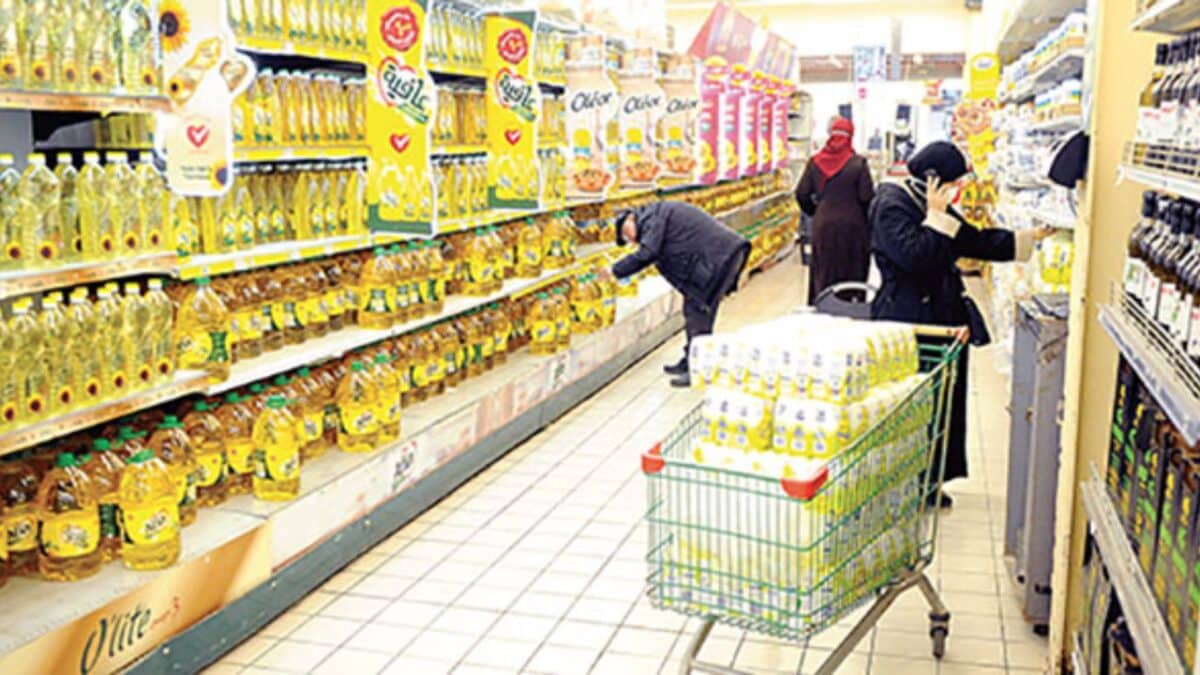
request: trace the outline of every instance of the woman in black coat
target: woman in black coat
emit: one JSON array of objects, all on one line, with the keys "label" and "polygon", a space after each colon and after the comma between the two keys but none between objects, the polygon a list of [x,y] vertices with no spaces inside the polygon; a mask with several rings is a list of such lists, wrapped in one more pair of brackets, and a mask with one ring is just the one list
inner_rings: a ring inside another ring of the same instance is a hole
[{"label": "woman in black coat", "polygon": [[[1051,234],[1049,228],[1016,232],[1000,229],[979,230],[968,224],[951,204],[961,179],[968,173],[967,160],[958,148],[949,142],[939,141],[927,145],[910,159],[908,167],[911,177],[899,182],[881,184],[869,209],[872,250],[883,281],[872,307],[873,318],[945,326],[968,326],[972,345],[984,345],[991,341],[983,317],[966,292],[956,260],[964,257],[998,262],[1030,259],[1035,241]],[[952,396],[951,417],[945,462],[945,480],[967,476],[966,436],[968,349],[963,348],[958,364],[958,375]],[[942,494],[940,504],[949,507],[950,499]]]},{"label": "woman in black coat", "polygon": [[830,136],[824,147],[810,159],[796,188],[795,196],[803,212],[812,218],[812,255],[808,288],[808,302],[811,306],[825,288],[847,281],[862,282],[867,281],[870,259],[870,241],[866,210],[875,195],[868,161],[852,148],[853,124],[845,118],[835,117],[829,128]]},{"label": "woman in black coat", "polygon": [[616,220],[618,244],[635,243],[639,249],[615,263],[611,271],[619,278],[630,277],[653,263],[665,279],[685,297],[684,307],[687,341],[683,358],[677,363],[664,367],[664,372],[677,376],[670,384],[680,387],[690,386],[688,359],[692,339],[697,336],[711,334],[721,300],[736,287],[751,250],[750,242],[697,207],[685,203],[666,201],[619,213]]}]

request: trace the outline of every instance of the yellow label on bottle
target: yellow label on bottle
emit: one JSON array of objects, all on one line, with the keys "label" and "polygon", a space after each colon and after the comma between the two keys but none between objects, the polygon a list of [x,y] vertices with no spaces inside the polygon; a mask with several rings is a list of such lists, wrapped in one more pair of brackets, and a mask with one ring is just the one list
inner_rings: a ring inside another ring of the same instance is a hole
[{"label": "yellow label on bottle", "polygon": [[507,332],[502,332],[497,334],[496,333],[494,350],[498,353],[505,353],[508,349],[508,341],[509,337]]},{"label": "yellow label on bottle", "polygon": [[320,438],[323,432],[323,424],[324,414],[322,410],[316,410],[303,416],[301,425],[303,430],[304,438],[307,442],[311,442]]},{"label": "yellow label on bottle", "polygon": [[379,420],[375,411],[371,406],[353,402],[345,402],[340,407],[340,415],[342,431],[352,435],[363,435],[377,432]]},{"label": "yellow label on bottle", "polygon": [[226,445],[226,453],[229,467],[231,471],[237,474],[249,474],[253,473],[253,455],[254,447],[252,442],[247,439],[230,439]]},{"label": "yellow label on bottle", "polygon": [[37,520],[32,514],[11,515],[6,519],[7,541],[7,549],[11,552],[24,552],[33,550],[37,546],[38,530]]},{"label": "yellow label on bottle", "polygon": [[342,293],[338,291],[330,290],[325,295],[325,307],[330,317],[337,317],[343,315],[345,310]]},{"label": "yellow label on bottle", "polygon": [[126,545],[147,546],[168,542],[178,536],[180,524],[177,502],[168,497],[164,497],[151,502],[122,508],[121,513],[122,528]]},{"label": "yellow label on bottle", "polygon": [[211,487],[219,482],[226,469],[224,453],[218,448],[213,451],[196,454],[197,467],[197,474],[196,487]]},{"label": "yellow label on bottle", "polygon": [[560,320],[556,322],[556,333],[559,338],[565,337],[570,335],[570,322],[565,320]]},{"label": "yellow label on bottle", "polygon": [[304,303],[304,313],[307,319],[306,325],[315,324],[328,323],[329,316],[323,296],[322,296],[307,299]]},{"label": "yellow label on bottle", "polygon": [[485,338],[482,342],[481,347],[481,353],[484,358],[491,358],[494,354],[494,340]]},{"label": "yellow label on bottle", "polygon": [[0,562],[7,561],[9,557],[8,546],[8,536],[0,536]]},{"label": "yellow label on bottle", "polygon": [[192,334],[184,334],[181,338],[177,348],[178,359],[180,367],[187,369],[200,369],[207,362],[213,346],[211,336],[205,331]]},{"label": "yellow label on bottle", "polygon": [[[298,447],[285,440],[256,451],[257,461],[258,478],[274,481],[291,480],[299,477],[300,467],[300,457]],[[295,438],[289,434],[282,434],[281,439]]]},{"label": "yellow label on bottle", "polygon": [[532,322],[531,338],[534,342],[541,343],[547,343],[554,342],[557,336],[557,330],[555,321],[543,320],[536,320]]},{"label": "yellow label on bottle", "polygon": [[100,533],[100,524],[97,510],[76,510],[52,515],[42,520],[39,535],[40,548],[46,556],[62,559],[76,558],[87,555],[95,551],[99,543]]},{"label": "yellow label on bottle", "polygon": [[270,317],[274,330],[282,330],[288,325],[287,320],[287,313],[285,309],[285,303],[281,302],[275,302],[270,304]]},{"label": "yellow label on bottle", "polygon": [[240,339],[245,340],[253,340],[260,339],[263,335],[261,318],[258,311],[251,309],[242,309],[236,313],[235,318],[237,322],[238,331]]}]

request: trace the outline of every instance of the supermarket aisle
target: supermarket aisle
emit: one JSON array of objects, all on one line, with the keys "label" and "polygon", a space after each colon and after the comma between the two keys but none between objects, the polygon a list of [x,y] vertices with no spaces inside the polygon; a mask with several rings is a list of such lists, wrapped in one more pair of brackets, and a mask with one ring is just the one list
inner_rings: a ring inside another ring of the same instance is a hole
[{"label": "supermarket aisle", "polygon": [[[209,672],[454,673],[674,673],[697,622],[654,609],[641,597],[645,535],[641,522],[646,492],[637,457],[696,402],[695,393],[670,389],[658,368],[676,357],[682,341],[677,338],[539,435],[519,447],[427,513],[376,547],[217,664]],[[923,673],[996,675],[1039,671],[1046,642],[1033,636],[1020,617],[1001,562],[1007,417],[1003,415],[1005,387],[985,358],[976,358],[972,399],[972,479],[951,486],[957,505],[945,520],[933,573],[953,614],[947,658],[939,667],[929,656],[926,609],[918,593],[904,595],[843,668],[843,673]],[[812,673],[847,627],[839,626],[800,646],[720,627],[712,635],[702,656],[756,673]],[[802,299],[802,269],[792,260],[760,276],[723,311],[722,324],[727,327],[776,315]]]}]

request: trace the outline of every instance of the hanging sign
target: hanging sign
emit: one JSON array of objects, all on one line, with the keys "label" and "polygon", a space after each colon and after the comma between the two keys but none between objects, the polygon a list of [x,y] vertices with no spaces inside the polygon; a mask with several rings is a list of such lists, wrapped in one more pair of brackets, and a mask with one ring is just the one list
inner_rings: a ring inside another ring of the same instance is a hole
[{"label": "hanging sign", "polygon": [[886,48],[882,46],[854,46],[853,51],[853,60],[854,80],[857,97],[861,100],[866,100],[870,86],[885,81],[887,65]]},{"label": "hanging sign", "polygon": [[537,120],[541,110],[539,90],[533,75],[535,11],[503,11],[486,15],[484,26],[485,38],[486,101],[488,152],[487,156],[489,205],[494,208],[537,209],[541,192],[539,165],[537,158]]},{"label": "hanging sign", "polygon": [[369,0],[367,4],[368,30],[368,88],[366,119],[367,138],[371,156],[368,198],[368,224],[372,231],[432,234],[434,227],[434,206],[437,196],[430,163],[430,126],[435,116],[436,99],[433,84],[424,66],[424,44],[426,36],[426,0]]},{"label": "hanging sign", "polygon": [[657,126],[659,158],[663,168],[662,178],[674,182],[691,183],[695,181],[696,171],[699,165],[697,136],[700,100],[695,68],[692,60],[689,56],[672,55],[662,82],[666,104],[662,122]]},{"label": "hanging sign", "polygon": [[719,172],[721,180],[734,180],[740,176],[742,138],[744,131],[742,122],[743,112],[743,98],[747,92],[744,86],[746,82],[746,73],[745,66],[739,63],[731,67],[729,80],[722,93],[720,132],[720,153],[718,157]]},{"label": "hanging sign", "polygon": [[1000,68],[1000,61],[997,55],[993,53],[982,53],[973,55],[969,60],[967,66],[968,98],[978,101],[985,99],[994,99],[997,95],[1001,77]]},{"label": "hanging sign", "polygon": [[700,92],[700,108],[698,134],[700,153],[700,171],[699,182],[708,185],[715,184],[721,177],[722,162],[718,160],[722,155],[722,122],[726,112],[725,83],[728,76],[728,68],[726,63],[721,57],[712,57],[705,60]]},{"label": "hanging sign", "polygon": [[622,188],[639,189],[654,187],[662,168],[654,145],[659,121],[665,109],[665,100],[663,90],[656,81],[654,65],[655,55],[653,50],[638,50],[633,51],[630,60],[630,67],[620,75],[620,110],[619,114],[620,144],[620,160],[619,179]]},{"label": "hanging sign", "polygon": [[225,3],[190,0],[162,9],[159,21],[167,96],[171,103],[171,113],[158,116],[159,149],[168,157],[166,176],[169,187],[177,193],[190,196],[219,196],[228,189],[232,181],[234,100],[253,82],[255,71],[253,63],[235,51],[236,39],[229,29]]},{"label": "hanging sign", "polygon": [[756,121],[754,131],[757,161],[756,174],[766,173],[772,169],[774,161],[774,145],[772,141],[773,117],[776,98],[776,91],[771,85],[767,74],[761,70],[755,70],[752,82],[752,88],[758,96],[757,102]]},{"label": "hanging sign", "polygon": [[772,116],[773,134],[773,170],[786,168],[788,160],[788,132],[790,125],[788,116],[791,110],[791,100],[796,88],[794,83],[790,81],[778,81],[776,97]]},{"label": "hanging sign", "polygon": [[609,166],[608,127],[618,110],[618,96],[616,88],[605,71],[605,44],[603,35],[587,34],[572,39],[569,44],[567,68],[566,114],[566,128],[569,156],[567,166],[567,196],[571,198],[603,199],[615,181],[615,175]]}]

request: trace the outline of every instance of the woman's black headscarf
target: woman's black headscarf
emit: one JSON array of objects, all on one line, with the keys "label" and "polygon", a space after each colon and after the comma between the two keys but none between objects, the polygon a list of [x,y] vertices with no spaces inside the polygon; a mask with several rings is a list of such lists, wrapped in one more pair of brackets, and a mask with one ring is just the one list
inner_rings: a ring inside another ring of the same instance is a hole
[{"label": "woman's black headscarf", "polygon": [[958,147],[947,141],[935,141],[923,147],[910,158],[907,164],[910,176],[907,180],[910,187],[921,197],[925,197],[927,177],[936,176],[942,184],[953,182],[968,173],[968,160]]}]

